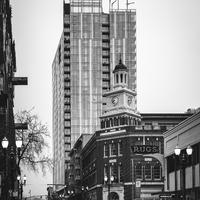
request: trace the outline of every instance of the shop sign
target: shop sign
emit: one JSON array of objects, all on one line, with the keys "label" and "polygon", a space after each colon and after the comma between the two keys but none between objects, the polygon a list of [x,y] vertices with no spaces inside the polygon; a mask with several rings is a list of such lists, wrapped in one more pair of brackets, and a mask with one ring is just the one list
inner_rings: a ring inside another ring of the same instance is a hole
[{"label": "shop sign", "polygon": [[133,153],[138,154],[146,154],[159,153],[159,146],[147,145],[135,145],[131,147],[133,152]]},{"label": "shop sign", "polygon": [[26,77],[12,77],[12,84],[15,85],[28,85],[28,78]]}]

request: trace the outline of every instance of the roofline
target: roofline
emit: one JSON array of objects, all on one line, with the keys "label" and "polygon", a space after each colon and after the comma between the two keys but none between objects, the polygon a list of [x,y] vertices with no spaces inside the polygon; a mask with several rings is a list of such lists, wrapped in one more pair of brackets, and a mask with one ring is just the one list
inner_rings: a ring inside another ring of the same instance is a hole
[{"label": "roofline", "polygon": [[183,121],[181,122],[173,128],[169,130],[164,133],[164,138],[165,138],[177,132],[177,131],[182,129],[188,125],[192,123],[190,122],[192,122],[200,118],[200,111],[192,115]]}]

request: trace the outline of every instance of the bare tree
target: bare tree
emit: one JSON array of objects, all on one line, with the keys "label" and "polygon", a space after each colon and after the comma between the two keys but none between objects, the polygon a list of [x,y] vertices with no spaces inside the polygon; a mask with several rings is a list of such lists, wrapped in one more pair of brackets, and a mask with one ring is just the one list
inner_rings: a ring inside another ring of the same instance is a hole
[{"label": "bare tree", "polygon": [[19,170],[20,163],[28,169],[32,170],[37,173],[40,167],[45,175],[46,167],[50,168],[52,165],[52,160],[48,154],[47,153],[49,149],[48,140],[46,140],[50,137],[48,129],[46,125],[41,122],[36,114],[32,114],[32,109],[28,111],[26,109],[15,114],[15,122],[20,123],[27,123],[28,125],[28,129],[26,130],[16,130],[16,138],[21,139],[22,141],[22,146],[20,150],[18,152],[18,160],[17,165]]}]

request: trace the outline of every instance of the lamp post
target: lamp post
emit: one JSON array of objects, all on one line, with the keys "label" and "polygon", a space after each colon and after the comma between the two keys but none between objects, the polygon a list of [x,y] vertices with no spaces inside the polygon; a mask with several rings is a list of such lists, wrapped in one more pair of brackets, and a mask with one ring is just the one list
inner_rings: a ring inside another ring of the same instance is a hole
[{"label": "lamp post", "polygon": [[83,185],[81,189],[82,191],[82,198],[83,200],[87,200],[87,192],[89,188],[88,186],[84,187]]},{"label": "lamp post", "polygon": [[6,163],[7,161],[6,156],[7,152],[6,151],[8,147],[9,143],[9,142],[6,137],[4,137],[1,143],[3,148],[4,165],[3,167],[4,171],[3,176],[3,184],[2,193],[3,199],[7,200],[5,199],[7,199],[7,191],[8,191],[6,178],[7,174],[7,167]]},{"label": "lamp post", "polygon": [[[3,190],[2,192],[5,199],[7,199],[7,195],[9,190],[10,189],[14,190],[13,189],[14,186],[11,186],[12,188],[8,188],[8,180],[7,182],[8,177],[6,176],[8,176],[7,167],[7,153],[6,151],[8,147],[9,143],[8,139],[5,137],[4,137],[1,143],[4,151],[4,180],[3,178],[4,182]],[[18,151],[17,156],[19,161],[19,156],[20,150],[22,146],[22,140],[18,138],[16,141],[16,146]],[[10,146],[10,155],[9,155],[11,159],[11,166],[13,167],[13,158],[15,157],[14,150],[13,146]],[[14,185],[14,181],[17,179],[14,179],[13,169],[12,167],[11,169],[11,174],[10,172],[11,178],[10,176],[11,181],[11,185],[12,184]],[[18,166],[17,165],[18,174],[20,174],[20,170]]]},{"label": "lamp post", "polygon": [[72,198],[73,200],[73,197],[74,193],[75,193],[73,189],[70,189],[67,191],[68,197],[69,195],[68,199],[70,200]]},{"label": "lamp post", "polygon": [[18,184],[18,200],[22,199],[23,195],[23,186],[27,185],[26,184],[26,182],[27,178],[25,174],[23,177],[23,178],[19,175],[17,176]]},{"label": "lamp post", "polygon": [[18,199],[20,199],[20,195],[22,200],[23,192],[23,185],[26,185],[26,175],[24,175],[23,180],[20,175],[21,175],[21,171],[19,165],[20,156],[20,152],[22,145],[22,140],[21,138],[17,138],[16,140],[17,154],[17,159],[18,157],[17,164],[17,168],[18,174],[17,178],[18,184]]},{"label": "lamp post", "polygon": [[105,175],[104,180],[104,181],[108,186],[108,198],[106,199],[110,200],[110,189],[111,185],[114,180],[114,176],[110,176],[110,180],[107,175],[106,177]]},{"label": "lamp post", "polygon": [[180,179],[181,184],[182,182],[181,188],[182,193],[183,197],[183,200],[186,200],[185,187],[185,169],[186,165],[188,162],[189,156],[191,156],[193,151],[193,150],[190,145],[188,145],[185,151],[182,151],[179,147],[178,145],[177,145],[174,150],[175,155],[179,157],[181,172],[182,181]]}]

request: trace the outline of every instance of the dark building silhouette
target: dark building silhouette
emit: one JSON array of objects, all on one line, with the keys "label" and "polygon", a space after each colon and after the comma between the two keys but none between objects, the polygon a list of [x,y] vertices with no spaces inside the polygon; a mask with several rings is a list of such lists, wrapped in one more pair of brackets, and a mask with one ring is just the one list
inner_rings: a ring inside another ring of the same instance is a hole
[{"label": "dark building silhouette", "polygon": [[4,137],[6,137],[9,143],[7,149],[3,149],[2,145],[0,144],[0,176],[1,183],[0,192],[0,199],[5,200],[9,199],[14,196],[16,196],[16,178],[19,171],[17,167],[16,162],[15,128],[13,106],[14,108],[14,85],[27,84],[27,79],[19,77],[14,77],[16,70],[16,62],[15,47],[15,43],[12,36],[12,26],[11,22],[12,12],[9,0],[1,0],[0,3],[0,142],[1,144]]}]

